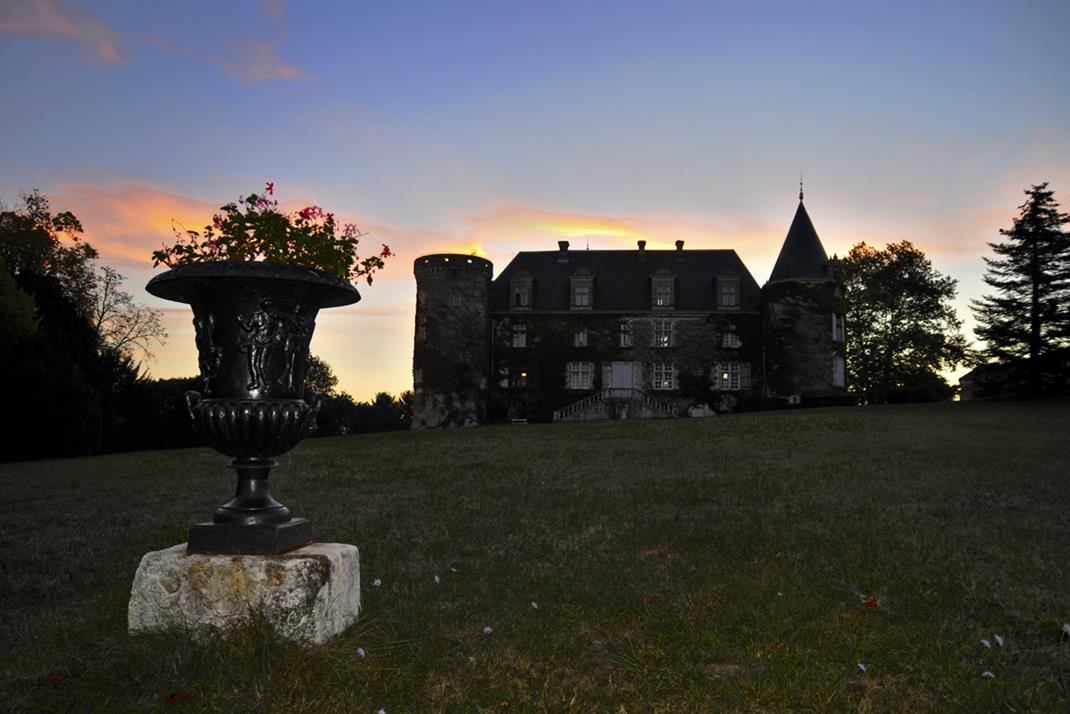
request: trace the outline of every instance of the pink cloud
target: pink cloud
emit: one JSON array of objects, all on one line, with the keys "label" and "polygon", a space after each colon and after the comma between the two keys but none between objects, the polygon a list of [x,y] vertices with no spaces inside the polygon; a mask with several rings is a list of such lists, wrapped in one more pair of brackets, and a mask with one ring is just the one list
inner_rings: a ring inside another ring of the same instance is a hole
[{"label": "pink cloud", "polygon": [[161,37],[148,37],[149,43],[173,53],[212,63],[218,66],[235,81],[242,84],[254,85],[273,80],[309,80],[308,75],[300,68],[282,59],[277,52],[284,39],[226,42],[225,51],[221,52],[175,43]]},{"label": "pink cloud", "polygon": [[75,40],[84,44],[92,50],[98,60],[103,63],[117,63],[125,61],[119,51],[115,32],[78,7],[68,5],[57,0],[35,0],[19,1],[0,3],[0,33],[32,35],[54,35]]}]

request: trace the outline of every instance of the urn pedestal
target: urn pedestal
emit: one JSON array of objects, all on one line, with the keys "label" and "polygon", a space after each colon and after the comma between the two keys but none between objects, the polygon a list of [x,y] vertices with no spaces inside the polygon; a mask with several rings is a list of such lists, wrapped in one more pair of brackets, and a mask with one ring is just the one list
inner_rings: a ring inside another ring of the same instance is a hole
[{"label": "urn pedestal", "polygon": [[356,303],[361,298],[353,285],[316,270],[272,262],[222,262],[181,265],[153,278],[145,288],[154,296],[189,304],[193,310],[202,391],[186,393],[187,405],[198,435],[212,447],[233,459],[230,464],[238,476],[235,497],[216,511],[211,522],[197,523],[189,530],[188,553],[279,554],[313,542],[312,525],[306,519],[296,518],[269,494],[269,471],[278,464],[272,458],[293,449],[302,437],[314,430],[319,406],[318,395],[305,395],[304,380],[308,362],[308,348],[319,309]]}]

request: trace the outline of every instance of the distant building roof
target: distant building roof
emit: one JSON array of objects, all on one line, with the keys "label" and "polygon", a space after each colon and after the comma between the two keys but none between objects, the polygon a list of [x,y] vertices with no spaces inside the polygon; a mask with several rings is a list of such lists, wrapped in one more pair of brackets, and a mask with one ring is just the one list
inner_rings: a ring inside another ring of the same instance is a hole
[{"label": "distant building roof", "polygon": [[517,254],[492,284],[492,310],[501,311],[510,309],[510,281],[513,276],[525,272],[534,280],[532,311],[568,311],[570,307],[570,277],[586,269],[594,280],[593,312],[647,312],[651,310],[651,278],[667,275],[673,276],[675,289],[674,311],[714,312],[718,309],[717,278],[733,278],[739,281],[739,310],[760,310],[760,291],[758,285],[734,250],[566,250],[523,252]]},{"label": "distant building roof", "polygon": [[801,195],[797,210],[768,282],[795,280],[810,281],[832,280],[833,276],[827,255],[801,199]]}]

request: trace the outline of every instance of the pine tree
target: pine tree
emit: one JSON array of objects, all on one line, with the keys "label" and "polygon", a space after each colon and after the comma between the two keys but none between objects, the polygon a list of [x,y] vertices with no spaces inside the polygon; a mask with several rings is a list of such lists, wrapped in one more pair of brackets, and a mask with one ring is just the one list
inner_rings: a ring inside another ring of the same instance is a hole
[{"label": "pine tree", "polygon": [[1029,391],[1036,393],[1040,388],[1038,359],[1050,351],[1070,345],[1070,237],[1061,227],[1070,221],[1070,215],[1061,212],[1046,181],[1026,190],[1027,199],[1010,229],[1001,229],[999,233],[1007,239],[1002,243],[988,243],[999,258],[983,258],[988,268],[983,280],[997,292],[971,302],[977,323],[974,334],[986,343],[985,355],[995,361],[1010,361],[1028,358]]}]

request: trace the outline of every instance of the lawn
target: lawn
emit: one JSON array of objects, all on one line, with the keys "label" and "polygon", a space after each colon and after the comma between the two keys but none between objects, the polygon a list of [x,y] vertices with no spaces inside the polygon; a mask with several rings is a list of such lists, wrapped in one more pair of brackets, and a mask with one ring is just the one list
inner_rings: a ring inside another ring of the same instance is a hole
[{"label": "lawn", "polygon": [[272,491],[296,513],[311,518],[321,540],[356,544],[361,549],[364,609],[357,626],[327,646],[304,649],[274,640],[264,628],[250,627],[230,640],[197,646],[178,634],[131,638],[125,633],[128,591],[141,554],[182,542],[189,523],[204,519],[229,496],[233,478],[223,456],[201,449],[0,465],[0,633],[0,706],[18,710],[319,711],[357,712],[456,711],[1052,711],[1070,708],[1070,639],[1061,634],[1070,612],[1070,402],[977,403],[813,410],[695,419],[516,426],[342,437],[307,441],[281,460]]}]

